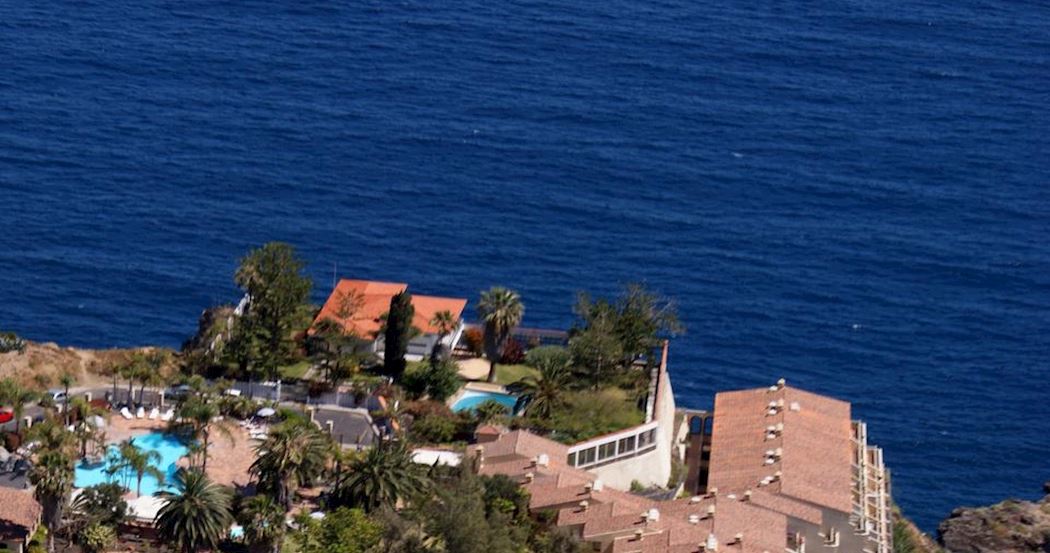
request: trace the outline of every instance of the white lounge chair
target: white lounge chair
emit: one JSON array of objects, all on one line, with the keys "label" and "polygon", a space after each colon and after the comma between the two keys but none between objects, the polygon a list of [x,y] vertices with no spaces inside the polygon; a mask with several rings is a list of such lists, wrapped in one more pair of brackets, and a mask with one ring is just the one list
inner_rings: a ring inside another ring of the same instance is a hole
[{"label": "white lounge chair", "polygon": [[140,406],[136,411],[135,416],[136,418],[141,419],[145,417],[145,411],[144,407]]},{"label": "white lounge chair", "polygon": [[174,417],[174,409],[170,407],[167,411],[160,416],[160,419],[165,422],[171,421]]},{"label": "white lounge chair", "polygon": [[150,410],[148,417],[149,420],[156,420],[159,416],[160,413],[158,408],[156,407],[155,407]]},{"label": "white lounge chair", "polygon": [[124,419],[133,419],[134,417],[127,407],[122,407],[120,411],[120,413]]}]

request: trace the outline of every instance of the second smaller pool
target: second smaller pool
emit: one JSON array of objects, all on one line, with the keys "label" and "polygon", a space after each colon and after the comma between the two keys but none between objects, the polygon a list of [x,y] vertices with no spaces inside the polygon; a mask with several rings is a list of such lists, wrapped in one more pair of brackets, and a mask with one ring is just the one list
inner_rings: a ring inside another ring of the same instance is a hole
[{"label": "second smaller pool", "polygon": [[465,390],[463,394],[459,397],[451,407],[454,412],[471,411],[477,408],[477,406],[486,401],[491,400],[495,401],[505,406],[509,412],[513,413],[518,400],[516,396],[510,394],[495,392],[471,390]]}]

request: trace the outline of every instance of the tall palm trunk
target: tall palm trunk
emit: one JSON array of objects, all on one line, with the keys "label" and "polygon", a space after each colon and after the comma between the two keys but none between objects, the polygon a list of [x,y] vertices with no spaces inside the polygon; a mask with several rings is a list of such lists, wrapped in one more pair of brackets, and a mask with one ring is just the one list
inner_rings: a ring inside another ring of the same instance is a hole
[{"label": "tall palm trunk", "polygon": [[63,412],[65,424],[67,427],[70,423],[69,406],[69,385],[65,383],[64,388],[64,403]]},{"label": "tall palm trunk", "polygon": [[205,427],[202,433],[203,442],[203,446],[201,454],[202,456],[202,472],[206,473],[208,456],[209,438],[209,433]]}]

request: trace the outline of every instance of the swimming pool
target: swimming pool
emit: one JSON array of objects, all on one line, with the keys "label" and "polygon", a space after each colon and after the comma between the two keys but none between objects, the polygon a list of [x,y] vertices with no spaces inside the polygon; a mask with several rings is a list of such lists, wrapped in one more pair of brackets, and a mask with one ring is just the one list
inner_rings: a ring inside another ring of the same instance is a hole
[{"label": "swimming pool", "polygon": [[[154,477],[147,475],[142,479],[141,492],[143,496],[151,495],[158,490],[171,490],[170,482],[178,468],[176,462],[188,452],[186,445],[179,439],[169,434],[161,432],[154,432],[133,438],[133,443],[141,449],[155,451],[160,455],[160,462],[154,465],[166,475],[165,483],[158,482]],[[120,483],[134,492],[136,485],[135,474],[127,470],[110,477],[105,471],[107,464],[105,460],[99,463],[89,463],[85,459],[76,464],[74,485],[79,488],[110,482]],[[118,448],[114,445],[109,448],[109,452],[115,452]]]},{"label": "swimming pool", "polygon": [[508,412],[513,412],[519,397],[510,394],[495,392],[471,390],[465,390],[463,394],[455,402],[451,407],[453,411],[458,412],[470,410],[474,410],[480,404],[488,400],[493,400],[507,407]]}]

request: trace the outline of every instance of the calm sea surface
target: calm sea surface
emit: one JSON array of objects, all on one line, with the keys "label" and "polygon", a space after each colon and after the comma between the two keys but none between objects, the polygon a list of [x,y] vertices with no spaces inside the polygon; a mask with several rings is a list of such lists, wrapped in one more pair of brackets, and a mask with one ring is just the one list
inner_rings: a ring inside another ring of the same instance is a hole
[{"label": "calm sea surface", "polygon": [[689,332],[674,342],[671,361],[680,404],[708,407],[716,390],[771,384],[776,378],[852,401],[893,468],[896,500],[927,530],[956,506],[1035,496],[1050,473],[1050,6],[1043,2],[697,2],[689,1],[525,2],[210,2],[0,0],[0,325],[31,338],[84,346],[180,344],[205,306],[238,299],[230,277],[240,254],[269,239],[293,242],[310,262],[317,302],[327,296],[333,275],[406,281],[418,292],[470,296],[497,282],[521,291],[531,326],[567,326],[575,290],[609,294],[628,281],[641,280],[677,299]]}]

